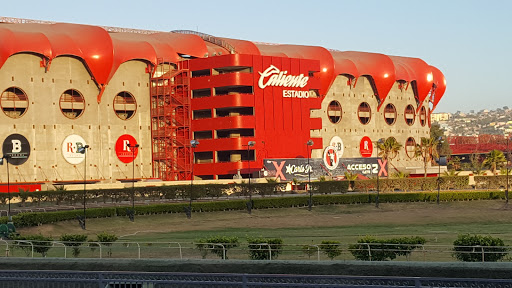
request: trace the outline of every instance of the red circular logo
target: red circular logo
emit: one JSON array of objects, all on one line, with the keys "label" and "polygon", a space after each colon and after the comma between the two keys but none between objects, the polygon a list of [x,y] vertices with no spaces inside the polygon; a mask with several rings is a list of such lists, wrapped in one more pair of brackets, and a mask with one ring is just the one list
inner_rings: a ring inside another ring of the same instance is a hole
[{"label": "red circular logo", "polygon": [[124,163],[129,163],[133,161],[137,156],[138,152],[138,148],[132,147],[130,146],[135,146],[137,143],[134,137],[130,135],[126,134],[123,134],[125,135],[120,136],[116,142],[115,147],[116,154],[120,161]]},{"label": "red circular logo", "polygon": [[373,152],[373,145],[371,140],[368,136],[364,136],[361,140],[360,145],[360,153],[362,157],[371,157],[371,156]]}]

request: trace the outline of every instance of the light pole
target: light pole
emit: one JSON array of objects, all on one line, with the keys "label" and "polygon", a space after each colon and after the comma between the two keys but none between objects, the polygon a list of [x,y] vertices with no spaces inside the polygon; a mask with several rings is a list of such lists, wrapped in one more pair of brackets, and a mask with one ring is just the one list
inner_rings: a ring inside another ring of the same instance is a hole
[{"label": "light pole", "polygon": [[506,205],[508,205],[509,199],[509,160],[510,156],[509,145],[509,136],[507,136],[506,143],[506,149],[507,153],[506,158],[507,162],[506,163],[506,192],[505,190]]},{"label": "light pole", "polygon": [[[438,174],[437,185],[438,183],[437,191],[438,189],[437,197],[436,201],[439,206],[440,203],[440,182],[441,184],[440,171],[441,171],[440,168],[444,161],[440,155],[438,155]],[[443,141],[442,137],[438,137],[438,145],[442,144],[443,142]]]},{"label": "light pole", "polygon": [[8,155],[4,154],[0,160],[0,166],[1,164],[2,166],[5,159],[7,170],[7,183],[8,201],[8,222],[12,222],[11,209],[11,205],[10,188],[9,169]]},{"label": "light pole", "polygon": [[86,146],[79,147],[77,151],[79,153],[84,154],[84,182],[83,201],[83,216],[78,218],[79,223],[82,229],[85,230],[86,228],[86,182],[87,176],[86,178],[87,164],[87,150],[89,147],[89,145],[84,145]]},{"label": "light pole", "polygon": [[[438,164],[438,177],[437,181],[438,187],[437,199],[436,199],[438,206],[440,202],[440,175],[441,159],[440,155],[438,155],[439,159]],[[438,139],[440,145],[442,142],[442,138],[440,137]]]},{"label": "light pole", "polygon": [[192,218],[191,217],[192,206],[193,192],[193,183],[194,175],[193,170],[194,166],[194,162],[195,152],[194,154],[195,149],[199,143],[199,141],[195,140],[191,140],[190,142],[192,150],[191,161],[191,181],[190,186],[189,205],[187,209],[185,206],[185,212],[188,219]]},{"label": "light pole", "polygon": [[437,181],[438,186],[437,201],[438,206],[440,203],[440,171],[441,163],[440,163],[441,161],[439,157],[438,170],[438,177]]},{"label": "light pole", "polygon": [[131,145],[132,144],[127,144],[127,146],[132,152],[132,209],[128,214],[130,221],[134,222],[134,215],[135,211],[134,207],[135,191],[134,186],[135,180],[134,175],[135,161],[135,150],[139,148],[139,144]]},{"label": "light pole", "polygon": [[249,202],[246,203],[249,215],[250,214],[252,213],[252,207],[253,205],[252,198],[251,181],[252,175],[250,167],[250,147],[252,147],[254,146],[256,142],[254,141],[248,141],[247,145],[247,152],[248,170],[249,174],[248,187],[249,198]]},{"label": "light pole", "polygon": [[441,184],[440,171],[441,171],[440,168],[442,166],[446,166],[447,164],[446,157],[439,156],[438,160],[437,158],[438,168],[438,180],[437,178],[438,185],[437,202],[438,205],[440,202],[440,182]]},{"label": "light pole", "polygon": [[[381,171],[378,171],[377,174],[377,191],[375,207],[378,208],[379,208],[379,196],[380,192],[379,179],[379,172]],[[380,145],[385,142],[384,141],[381,137],[376,143],[377,153],[377,159],[378,161],[379,153],[379,145]]]},{"label": "light pole", "polygon": [[309,196],[308,210],[311,211],[312,209],[312,191],[310,186],[311,182],[311,175],[310,156],[310,147],[314,144],[313,140],[309,140],[306,144],[307,145],[308,167],[308,188]]}]

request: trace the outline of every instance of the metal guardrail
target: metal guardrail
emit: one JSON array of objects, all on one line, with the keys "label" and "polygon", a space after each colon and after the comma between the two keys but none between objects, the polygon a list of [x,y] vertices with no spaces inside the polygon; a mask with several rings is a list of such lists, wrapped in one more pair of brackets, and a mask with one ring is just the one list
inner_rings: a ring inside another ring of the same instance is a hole
[{"label": "metal guardrail", "polygon": [[83,288],[95,287],[104,288],[119,288],[123,287],[152,288],[179,287],[304,287],[359,287],[363,288],[378,287],[412,287],[416,288],[427,287],[511,287],[512,279],[456,279],[412,277],[386,277],[352,276],[277,275],[267,274],[259,274],[255,275],[245,274],[179,273],[154,273],[132,272],[86,272],[64,271],[13,271],[5,270],[0,272],[0,288],[24,287]]}]

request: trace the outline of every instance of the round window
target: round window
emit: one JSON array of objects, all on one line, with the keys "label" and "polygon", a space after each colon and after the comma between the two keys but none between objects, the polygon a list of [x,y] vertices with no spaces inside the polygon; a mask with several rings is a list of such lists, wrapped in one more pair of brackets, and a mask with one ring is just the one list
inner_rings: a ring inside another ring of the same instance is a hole
[{"label": "round window", "polygon": [[358,110],[358,117],[361,124],[365,125],[369,123],[371,119],[371,109],[368,103],[364,102],[363,102],[359,105]]},{"label": "round window", "polygon": [[341,120],[342,116],[342,108],[339,102],[334,100],[330,102],[328,107],[327,108],[327,115],[331,123],[337,123]]},{"label": "round window", "polygon": [[27,112],[29,103],[28,98],[24,91],[16,87],[10,87],[4,91],[1,95],[0,101],[0,105],[4,114],[11,118],[20,118]]},{"label": "round window", "polygon": [[128,120],[132,118],[135,114],[137,108],[137,104],[134,96],[128,92],[124,91],[119,93],[114,97],[114,102],[113,104],[114,110],[116,114],[120,119],[124,120]]},{"label": "round window", "polygon": [[79,117],[84,113],[85,107],[85,101],[83,97],[79,91],[72,89],[67,90],[61,95],[59,103],[61,111],[63,115],[70,119],[75,119]]}]

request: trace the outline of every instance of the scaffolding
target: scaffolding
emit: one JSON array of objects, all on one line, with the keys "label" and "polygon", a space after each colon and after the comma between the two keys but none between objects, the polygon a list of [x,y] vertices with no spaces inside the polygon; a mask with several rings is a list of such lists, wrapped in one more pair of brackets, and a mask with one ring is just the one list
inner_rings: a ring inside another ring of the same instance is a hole
[{"label": "scaffolding", "polygon": [[177,67],[164,63],[160,59],[151,79],[151,89],[150,93],[151,101],[151,110],[153,157],[153,177],[159,178],[165,181],[185,180],[190,179],[192,167],[190,141],[191,137],[190,102],[189,92],[190,72],[188,68],[189,61],[182,61],[178,63]]}]

